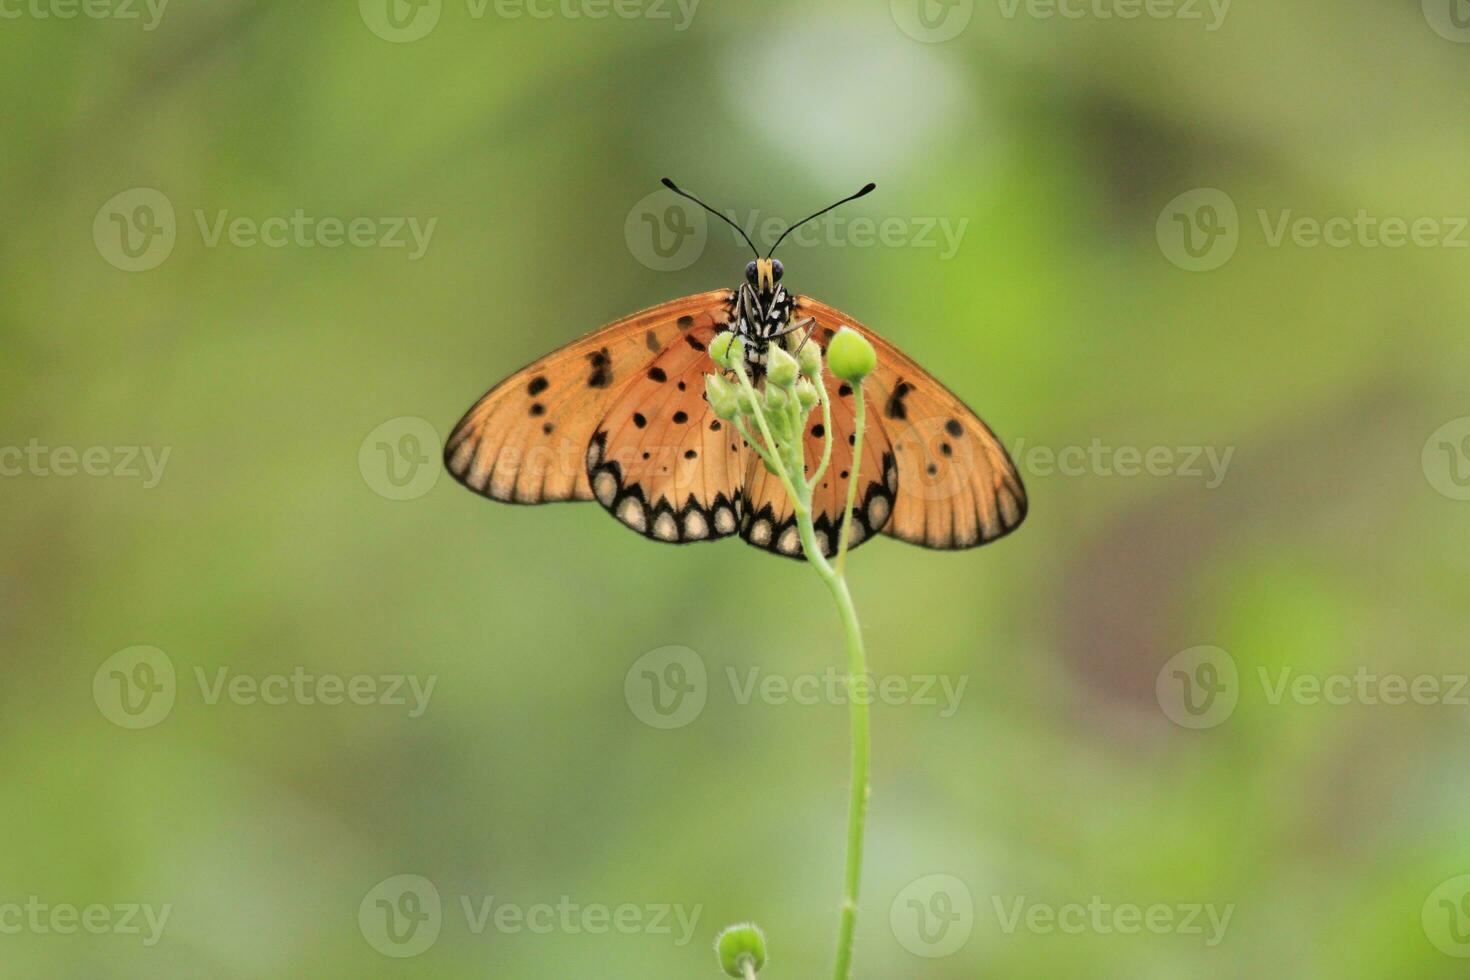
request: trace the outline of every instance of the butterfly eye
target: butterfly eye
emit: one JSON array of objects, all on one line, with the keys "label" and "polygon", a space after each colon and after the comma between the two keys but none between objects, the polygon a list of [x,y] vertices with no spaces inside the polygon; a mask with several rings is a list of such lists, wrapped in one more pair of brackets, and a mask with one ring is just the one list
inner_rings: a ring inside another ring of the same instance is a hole
[{"label": "butterfly eye", "polygon": [[745,275],[747,282],[754,286],[757,282],[757,277],[758,273],[757,264],[754,260],[746,265]]},{"label": "butterfly eye", "polygon": [[784,271],[784,267],[780,260],[773,260],[773,274],[774,280],[779,282],[782,278]]}]

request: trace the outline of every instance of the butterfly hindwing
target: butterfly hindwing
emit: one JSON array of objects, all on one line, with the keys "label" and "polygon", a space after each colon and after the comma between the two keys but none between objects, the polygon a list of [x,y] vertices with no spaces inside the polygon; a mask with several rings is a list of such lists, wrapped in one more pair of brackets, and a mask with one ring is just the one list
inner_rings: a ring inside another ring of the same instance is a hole
[{"label": "butterfly hindwing", "polygon": [[[832,458],[812,496],[813,525],[818,546],[828,558],[836,553],[849,480],[853,472],[855,420],[851,387],[828,373],[825,380],[831,406]],[[802,559],[803,555],[791,503],[779,477],[768,472],[759,457],[752,453],[746,484],[746,506],[742,536],[750,544],[784,556]],[[892,513],[898,476],[893,451],[881,427],[867,425],[864,434],[861,466],[856,468],[857,487],[849,548],[855,548],[883,529]],[[822,412],[817,408],[808,419],[805,439],[806,476],[815,474],[820,464],[826,433]]]},{"label": "butterfly hindwing", "polygon": [[867,424],[864,439],[880,440],[890,448],[897,472],[897,486],[890,519],[881,527],[883,533],[930,548],[963,549],[990,542],[1014,530],[1025,517],[1028,502],[1020,477],[1001,443],[981,419],[941,383],[893,345],[834,308],[804,296],[796,299],[794,319],[816,318],[815,338],[824,348],[838,327],[849,325],[871,340],[878,353],[878,367],[864,382]]},{"label": "butterfly hindwing", "polygon": [[734,293],[724,288],[675,300],[616,321],[539,359],[493,388],[471,408],[447,439],[444,457],[448,470],[467,487],[494,499],[519,503],[594,499],[585,464],[587,449],[597,425],[630,382],[640,377],[652,362],[688,333],[712,334],[728,321]]},{"label": "butterfly hindwing", "polygon": [[593,496],[621,522],[654,540],[677,543],[717,539],[737,532],[742,505],[739,491],[744,479],[749,451],[732,425],[717,419],[705,398],[705,375],[714,368],[706,350],[718,329],[712,325],[686,330],[637,377],[629,381],[598,424],[588,447],[586,464]]}]

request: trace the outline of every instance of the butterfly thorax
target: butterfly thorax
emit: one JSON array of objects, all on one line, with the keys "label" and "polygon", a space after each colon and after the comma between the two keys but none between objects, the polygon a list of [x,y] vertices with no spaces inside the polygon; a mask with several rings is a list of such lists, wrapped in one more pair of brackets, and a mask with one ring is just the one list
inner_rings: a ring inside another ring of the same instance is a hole
[{"label": "butterfly thorax", "polygon": [[[741,284],[736,293],[732,322],[735,331],[745,343],[748,361],[753,365],[765,365],[767,343],[788,333],[794,304],[793,295],[770,274],[769,267],[761,267],[755,276],[747,275],[747,282]],[[761,260],[762,266],[771,260]]]}]

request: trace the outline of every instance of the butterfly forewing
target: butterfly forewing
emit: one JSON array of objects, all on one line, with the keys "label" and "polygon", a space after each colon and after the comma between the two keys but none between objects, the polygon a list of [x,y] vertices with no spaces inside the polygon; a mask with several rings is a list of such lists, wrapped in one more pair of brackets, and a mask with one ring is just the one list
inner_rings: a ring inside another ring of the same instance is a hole
[{"label": "butterfly forewing", "polygon": [[733,293],[725,288],[675,300],[632,315],[593,332],[532,363],[491,390],[476,403],[454,429],[446,443],[445,462],[451,473],[469,488],[498,500],[525,503],[594,499],[585,460],[593,432],[627,385],[645,373],[651,363],[688,333],[712,334],[728,320]]},{"label": "butterfly forewing", "polygon": [[940,382],[894,346],[834,308],[805,296],[797,298],[793,318],[816,318],[815,339],[825,346],[838,327],[849,325],[871,340],[878,353],[878,367],[864,382],[867,422],[865,439],[881,439],[891,450],[897,473],[897,487],[890,519],[881,527],[883,533],[930,548],[964,549],[993,541],[1018,527],[1027,512],[1027,499],[1020,477],[1001,443],[981,419]]}]

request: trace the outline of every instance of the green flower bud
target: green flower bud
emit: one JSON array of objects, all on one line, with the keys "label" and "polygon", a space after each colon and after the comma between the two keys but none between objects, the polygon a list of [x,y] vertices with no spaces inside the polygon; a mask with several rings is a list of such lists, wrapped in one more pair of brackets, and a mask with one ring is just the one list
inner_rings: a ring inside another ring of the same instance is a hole
[{"label": "green flower bud", "polygon": [[819,394],[814,384],[806,378],[802,378],[796,384],[795,391],[798,402],[804,411],[811,411],[819,403]]},{"label": "green flower bud", "polygon": [[772,344],[767,346],[767,378],[772,384],[782,387],[790,387],[795,381],[799,371],[798,362],[785,349],[778,345]]},{"label": "green flower bud", "polygon": [[742,386],[736,393],[737,410],[739,414],[746,416],[752,416],[755,412],[755,405],[749,393]]},{"label": "green flower bud", "polygon": [[711,343],[709,350],[710,356],[715,363],[724,368],[731,369],[743,360],[744,354],[744,344],[733,332],[725,331],[717,335]]},{"label": "green flower bud", "polygon": [[716,940],[716,949],[720,965],[728,976],[742,978],[746,976],[745,966],[748,961],[758,971],[764,968],[767,958],[765,937],[757,925],[748,923],[728,927],[720,933]]},{"label": "green flower bud", "polygon": [[764,398],[767,408],[773,411],[781,411],[789,403],[790,397],[785,388],[768,383],[764,391]]},{"label": "green flower bud", "polygon": [[801,374],[807,377],[815,378],[820,376],[822,364],[820,347],[813,341],[809,340],[801,347],[797,356]]},{"label": "green flower bud", "polygon": [[828,366],[837,377],[856,384],[873,371],[877,363],[876,351],[868,340],[856,331],[845,326],[840,328],[828,345],[827,352]]},{"label": "green flower bud", "polygon": [[733,419],[739,410],[736,390],[721,375],[706,375],[706,398],[717,417],[724,420]]}]

